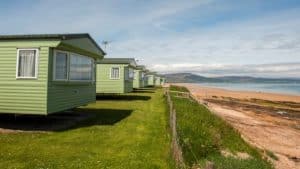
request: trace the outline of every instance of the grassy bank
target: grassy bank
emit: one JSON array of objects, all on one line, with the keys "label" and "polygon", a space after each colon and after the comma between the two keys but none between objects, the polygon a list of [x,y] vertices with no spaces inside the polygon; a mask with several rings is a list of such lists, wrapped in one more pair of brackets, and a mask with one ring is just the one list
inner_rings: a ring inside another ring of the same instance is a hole
[{"label": "grassy bank", "polygon": [[187,88],[180,86],[171,85],[170,87],[170,91],[174,91],[183,92],[189,92],[189,90]]},{"label": "grassy bank", "polygon": [[[213,163],[217,168],[224,169],[265,169],[272,168],[272,166],[262,158],[257,149],[249,146],[233,128],[221,119],[213,114],[207,109],[203,105],[199,105],[198,103],[186,98],[175,97],[175,94],[172,94],[172,99],[177,115],[177,128],[180,144],[182,147],[184,159],[189,166],[197,164],[203,167],[209,161]],[[171,90],[184,91],[188,90],[184,88],[171,86]]]},{"label": "grassy bank", "polygon": [[75,110],[75,112],[81,112],[94,114],[93,118],[84,121],[69,129],[58,132],[28,133],[20,133],[0,134],[0,168],[26,168],[30,169],[41,168],[68,168],[72,169],[77,168],[98,168],[105,169],[111,168],[115,169],[164,168],[170,168],[170,162],[169,143],[170,141],[167,133],[166,105],[162,90],[152,90],[148,89],[131,94],[105,98],[98,97],[98,102]]}]

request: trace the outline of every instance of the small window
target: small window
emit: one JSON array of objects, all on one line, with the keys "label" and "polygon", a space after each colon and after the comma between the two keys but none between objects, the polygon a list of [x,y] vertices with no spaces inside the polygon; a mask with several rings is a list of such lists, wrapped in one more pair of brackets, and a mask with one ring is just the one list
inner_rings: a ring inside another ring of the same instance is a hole
[{"label": "small window", "polygon": [[57,80],[67,80],[68,78],[68,54],[64,52],[61,52],[57,51],[54,59],[55,59],[54,65],[55,67],[54,79]]},{"label": "small window", "polygon": [[37,78],[37,65],[38,53],[38,49],[18,49],[17,62],[17,78]]},{"label": "small window", "polygon": [[111,71],[110,78],[113,79],[119,79],[120,77],[120,68],[118,67],[113,67],[112,69],[111,67]]},{"label": "small window", "polygon": [[129,78],[132,79],[134,78],[134,70],[131,68],[129,68]]},{"label": "small window", "polygon": [[136,76],[138,76],[138,72],[135,70],[133,72],[133,78],[135,81],[138,77]]},{"label": "small window", "polygon": [[144,79],[145,75],[145,73],[142,73],[141,76],[142,79]]},{"label": "small window", "polygon": [[95,62],[96,61],[92,60],[92,80],[94,83],[96,79],[95,75],[96,77],[96,67]]}]

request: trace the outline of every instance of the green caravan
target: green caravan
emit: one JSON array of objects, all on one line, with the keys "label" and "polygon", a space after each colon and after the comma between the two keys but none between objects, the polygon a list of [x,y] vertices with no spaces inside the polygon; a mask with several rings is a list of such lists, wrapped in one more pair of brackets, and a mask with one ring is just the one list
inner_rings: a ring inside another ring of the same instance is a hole
[{"label": "green caravan", "polygon": [[45,115],[70,109],[87,104],[96,100],[95,67],[96,60],[100,60],[104,57],[105,53],[91,37],[89,34],[56,34],[22,35],[0,35],[0,113],[24,114]]}]

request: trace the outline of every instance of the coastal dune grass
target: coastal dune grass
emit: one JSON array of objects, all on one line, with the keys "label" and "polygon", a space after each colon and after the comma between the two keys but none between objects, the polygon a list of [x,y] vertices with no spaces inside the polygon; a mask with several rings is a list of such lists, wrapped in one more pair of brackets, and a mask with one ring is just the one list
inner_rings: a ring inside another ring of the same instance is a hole
[{"label": "coastal dune grass", "polygon": [[[196,165],[204,168],[208,161],[212,163],[216,168],[225,169],[266,169],[273,168],[271,164],[263,158],[257,149],[247,144],[241,137],[239,133],[223,120],[210,112],[206,107],[189,98],[184,98],[176,97],[173,92],[171,96],[177,115],[177,129],[180,145],[182,146],[183,156],[186,163],[189,167]],[[188,91],[185,87],[171,86],[170,90],[184,91]],[[246,157],[239,157],[239,154],[246,154]]]},{"label": "coastal dune grass", "polygon": [[78,168],[83,169],[92,169],[96,168],[107,169],[135,169],[146,168],[150,169],[161,168],[165,169],[172,168],[170,152],[170,140],[167,127],[166,104],[162,89],[153,90],[149,88],[148,92],[142,92],[129,94],[107,98],[98,98],[97,102],[74,110],[76,112],[85,112],[95,115],[71,128],[56,132],[26,132],[4,133],[0,133],[0,168],[7,168],[50,169],[55,168],[74,169]]}]

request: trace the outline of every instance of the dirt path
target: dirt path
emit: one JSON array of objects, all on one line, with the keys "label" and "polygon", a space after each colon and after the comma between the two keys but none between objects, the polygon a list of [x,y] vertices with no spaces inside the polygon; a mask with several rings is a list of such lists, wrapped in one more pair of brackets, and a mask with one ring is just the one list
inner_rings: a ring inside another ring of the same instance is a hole
[{"label": "dirt path", "polygon": [[[240,96],[235,90],[232,95],[229,91],[223,92],[218,92],[219,89],[215,90],[212,88],[208,89],[211,95],[207,95],[208,91],[203,88],[199,89],[196,85],[185,85],[191,91],[193,95],[197,97],[199,101],[203,101],[207,102],[209,108],[215,113],[227,121],[240,132],[245,140],[263,150],[270,151],[274,153],[278,160],[270,159],[274,164],[277,169],[300,169],[300,128],[298,128],[300,124],[300,118],[298,116],[285,117],[275,113],[269,113],[270,109],[269,107],[257,105],[255,108],[247,106],[245,109],[245,104],[239,104],[238,99],[241,99],[241,102],[244,102],[244,99],[254,98],[281,101],[295,101],[296,97],[292,96],[289,100],[284,100],[289,97],[285,95],[282,98],[276,94],[276,98],[269,94],[259,93],[262,97],[256,97],[257,93],[252,94],[241,92]],[[229,102],[224,102],[224,98],[230,96],[237,99]],[[245,94],[248,97],[246,98],[241,95]],[[219,102],[215,100],[223,100]]]}]

